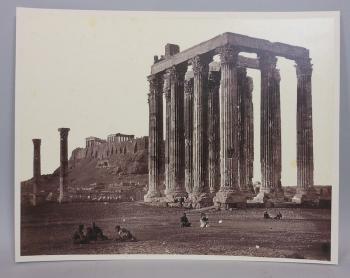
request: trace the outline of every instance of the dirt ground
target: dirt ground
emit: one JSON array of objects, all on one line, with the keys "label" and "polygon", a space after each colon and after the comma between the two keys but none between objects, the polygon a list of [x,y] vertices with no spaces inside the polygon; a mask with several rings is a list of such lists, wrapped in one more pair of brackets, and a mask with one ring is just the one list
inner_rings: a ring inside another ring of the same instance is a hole
[{"label": "dirt ground", "polygon": [[[283,220],[263,219],[264,209],[235,209],[231,211],[220,211],[212,210],[206,212],[210,223],[209,228],[199,228],[200,211],[186,211],[192,227],[180,228],[179,219],[186,209],[152,207],[143,203],[130,202],[128,203],[72,203],[59,205],[54,203],[36,207],[27,207],[22,209],[21,230],[21,255],[91,254],[198,254],[250,256],[306,259],[329,260],[330,254],[331,213],[330,209],[308,209],[304,208],[268,209],[269,213],[273,216],[280,210],[283,216]],[[89,244],[73,245],[72,236],[77,227],[81,223],[88,227],[93,220],[98,225],[110,239]],[[114,229],[115,225],[120,225],[131,231],[138,240],[137,242],[117,242],[113,240],[115,234]]]}]

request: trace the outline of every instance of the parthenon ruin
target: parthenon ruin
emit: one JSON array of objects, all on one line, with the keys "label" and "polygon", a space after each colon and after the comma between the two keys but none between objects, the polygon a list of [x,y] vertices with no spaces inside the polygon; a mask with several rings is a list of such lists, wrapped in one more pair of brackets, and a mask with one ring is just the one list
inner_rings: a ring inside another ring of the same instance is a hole
[{"label": "parthenon ruin", "polygon": [[[311,86],[312,66],[308,49],[277,42],[275,43],[265,40],[232,33],[225,33],[181,52],[178,45],[166,44],[165,55],[159,58],[155,55],[149,78],[150,90],[148,95],[149,109],[149,189],[144,198],[145,202],[159,201],[162,197],[167,203],[185,199],[197,207],[212,205],[227,207],[237,203],[248,202],[262,203],[268,200],[275,202],[283,201],[284,195],[281,180],[281,118],[280,95],[280,73],[276,66],[278,56],[295,61],[297,80],[297,155],[297,190],[292,202],[299,203],[314,197],[312,105]],[[259,69],[261,73],[260,134],[260,158],[262,183],[259,193],[254,195],[252,188],[254,149],[254,127],[252,93],[253,89],[253,79],[247,75],[247,68]],[[241,56],[239,52],[256,53],[258,59]],[[165,137],[163,133],[163,106],[165,110]],[[214,55],[219,55],[220,62],[213,61]],[[165,192],[161,191],[164,176]],[[163,93],[165,97],[165,105],[163,105]]]}]

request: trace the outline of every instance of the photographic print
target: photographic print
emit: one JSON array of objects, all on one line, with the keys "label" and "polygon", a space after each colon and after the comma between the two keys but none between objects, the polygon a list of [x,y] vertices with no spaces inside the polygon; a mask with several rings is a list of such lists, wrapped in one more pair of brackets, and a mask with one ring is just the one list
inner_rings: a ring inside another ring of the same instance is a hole
[{"label": "photographic print", "polygon": [[300,13],[166,12],[49,10],[18,8],[16,23],[16,92],[15,193],[16,261],[127,259],[215,259],[334,263],[338,261],[339,123],[339,12]]}]

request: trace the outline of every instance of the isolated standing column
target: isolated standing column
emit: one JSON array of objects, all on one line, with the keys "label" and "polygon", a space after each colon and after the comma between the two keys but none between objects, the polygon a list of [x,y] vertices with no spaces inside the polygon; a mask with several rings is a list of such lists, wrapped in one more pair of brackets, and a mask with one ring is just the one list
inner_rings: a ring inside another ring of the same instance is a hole
[{"label": "isolated standing column", "polygon": [[37,202],[37,192],[39,185],[41,173],[41,153],[40,149],[41,145],[41,139],[32,139],[33,144],[34,148],[33,163],[33,197],[32,202],[33,206],[36,206]]},{"label": "isolated standing column", "polygon": [[68,166],[68,134],[70,130],[69,128],[59,128],[58,130],[60,133],[60,178],[59,183],[60,181],[59,188],[59,195],[58,202],[61,203],[67,200],[65,195],[67,190]]}]

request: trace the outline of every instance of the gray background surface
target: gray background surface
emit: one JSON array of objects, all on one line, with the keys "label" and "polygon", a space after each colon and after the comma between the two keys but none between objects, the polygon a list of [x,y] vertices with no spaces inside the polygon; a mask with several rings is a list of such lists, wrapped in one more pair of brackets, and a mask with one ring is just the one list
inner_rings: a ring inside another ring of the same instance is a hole
[{"label": "gray background surface", "polygon": [[[65,277],[82,277],[86,278],[95,277],[190,277],[261,277],[350,277],[349,226],[349,188],[347,181],[350,177],[350,149],[347,145],[350,139],[349,118],[349,94],[350,38],[350,1],[344,0],[306,0],[302,1],[260,0],[233,1],[211,0],[171,0],[128,1],[114,0],[35,0],[28,1],[0,0],[0,152],[0,277]],[[341,10],[341,68],[340,101],[340,211],[339,252],[340,264],[336,266],[282,263],[199,261],[94,261],[68,262],[30,263],[15,264],[14,259],[14,165],[14,97],[15,41],[15,7],[110,10],[206,11],[318,11]]]}]

